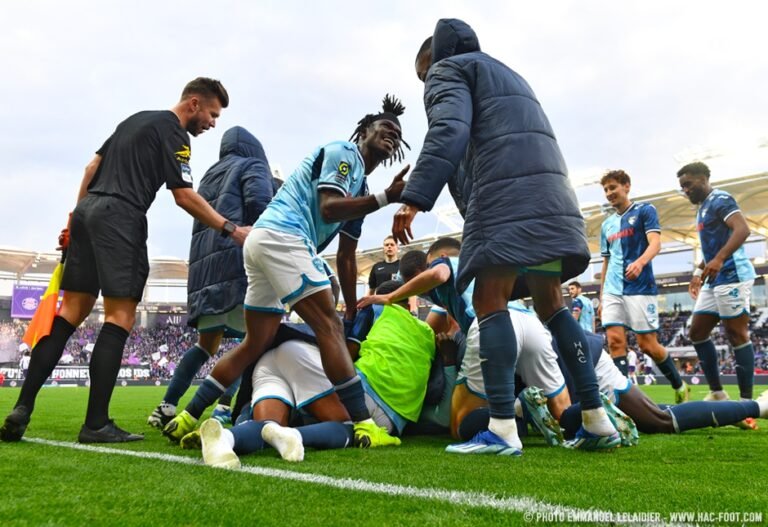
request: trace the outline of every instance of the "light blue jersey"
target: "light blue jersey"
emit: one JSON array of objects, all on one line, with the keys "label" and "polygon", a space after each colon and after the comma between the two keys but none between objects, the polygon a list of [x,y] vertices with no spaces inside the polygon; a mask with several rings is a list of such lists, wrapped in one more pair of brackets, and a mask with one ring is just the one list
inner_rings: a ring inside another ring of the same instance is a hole
[{"label": "light blue jersey", "polygon": [[456,321],[463,332],[466,335],[475,317],[475,313],[472,304],[474,282],[473,280],[461,295],[456,289],[455,274],[459,266],[459,259],[456,257],[442,257],[434,259],[428,268],[432,268],[438,265],[443,264],[448,266],[451,274],[449,280],[432,290],[431,295],[431,299],[434,303],[447,310],[448,314]]},{"label": "light blue jersey", "polygon": [[594,308],[590,300],[583,295],[579,295],[572,300],[572,311],[579,310],[578,322],[582,328],[590,332],[594,332]]},{"label": "light blue jersey", "polygon": [[653,205],[644,203],[632,203],[623,214],[615,213],[605,219],[601,227],[600,248],[602,256],[609,258],[604,285],[604,293],[616,295],[656,295],[657,291],[651,263],[649,262],[635,280],[628,280],[625,275],[627,266],[639,258],[648,247],[647,233],[652,232],[660,233],[660,228],[657,211]]},{"label": "light blue jersey", "polygon": [[[705,262],[712,260],[727,242],[733,232],[725,222],[731,215],[741,212],[734,198],[728,193],[722,190],[714,189],[701,204],[697,213],[697,229]],[[743,245],[724,261],[723,265],[714,282],[705,284],[704,288],[753,280],[756,276],[754,267],[747,257]]]},{"label": "light blue jersey", "polygon": [[365,165],[358,148],[353,142],[337,141],[326,145],[315,150],[311,155],[304,159],[299,167],[288,178],[257,221],[254,226],[300,236],[306,239],[320,252],[330,243],[342,227],[342,222],[328,223],[323,220],[319,208],[319,190],[330,190],[345,196],[360,197],[369,194],[365,174]]}]

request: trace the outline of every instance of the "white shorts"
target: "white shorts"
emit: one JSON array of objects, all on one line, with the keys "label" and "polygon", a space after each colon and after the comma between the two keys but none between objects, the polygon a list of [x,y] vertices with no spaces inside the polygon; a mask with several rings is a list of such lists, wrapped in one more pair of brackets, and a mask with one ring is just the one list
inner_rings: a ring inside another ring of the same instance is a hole
[{"label": "white shorts", "polygon": [[290,340],[267,352],[259,360],[253,374],[253,384],[252,405],[266,399],[278,399],[292,407],[298,409],[334,392],[333,386],[327,378],[322,365],[319,349],[314,345],[298,340]]},{"label": "white shorts", "polygon": [[731,319],[749,313],[750,300],[753,280],[736,283],[720,285],[713,288],[701,288],[694,307],[693,314],[708,314],[717,316],[722,319]]},{"label": "white shorts", "polygon": [[604,392],[612,401],[616,402],[616,394],[621,394],[627,392],[631,387],[631,382],[623,375],[607,352],[603,351],[595,367],[595,371],[600,391]]},{"label": "white shorts", "polygon": [[243,305],[240,304],[228,312],[215,315],[202,315],[198,318],[197,329],[199,333],[203,333],[220,331],[224,331],[226,336],[233,336],[239,338],[243,338],[246,332],[244,316]]},{"label": "white shorts", "polygon": [[602,327],[623,326],[637,333],[647,333],[659,331],[659,323],[657,299],[655,295],[614,295],[605,293],[602,299]]},{"label": "white shorts", "polygon": [[[557,356],[552,347],[552,336],[535,315],[524,313],[510,308],[509,313],[514,329],[517,342],[517,357],[516,372],[526,385],[540,388],[546,396],[554,396],[563,390],[565,383],[563,375],[557,363]],[[468,389],[476,395],[485,398],[485,390],[479,354],[479,327],[476,319],[469,329],[466,341],[466,350],[456,382],[466,382]]]},{"label": "white shorts", "polygon": [[316,253],[315,248],[304,238],[289,234],[262,228],[255,228],[249,233],[244,246],[244,265],[248,281],[248,286],[244,302],[245,309],[265,312],[284,313],[284,303],[292,304],[321,290],[330,288],[330,281],[326,273],[323,261]]}]

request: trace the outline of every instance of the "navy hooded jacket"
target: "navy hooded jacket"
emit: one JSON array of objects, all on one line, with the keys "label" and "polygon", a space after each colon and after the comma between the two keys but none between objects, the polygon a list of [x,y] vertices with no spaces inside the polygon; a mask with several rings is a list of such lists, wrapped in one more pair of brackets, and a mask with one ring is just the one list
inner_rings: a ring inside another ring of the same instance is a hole
[{"label": "navy hooded jacket", "polygon": [[[272,174],[263,148],[260,142],[244,128],[235,126],[226,131],[222,137],[219,161],[209,168],[201,182],[198,192],[215,210],[230,221],[241,226],[251,226],[265,209],[275,192]],[[244,269],[242,248],[228,237],[222,237],[218,230],[211,229],[195,219],[193,228],[189,260],[188,293],[188,324],[196,328],[200,315],[213,315],[225,313],[243,303],[247,285]],[[226,336],[243,336],[230,333]]]},{"label": "navy hooded jacket", "polygon": [[[575,194],[568,180],[566,165],[547,117],[526,81],[504,64],[482,52],[475,32],[460,19],[442,19],[437,23],[432,42],[432,64],[426,76],[424,100],[429,127],[420,156],[400,199],[425,211],[431,209],[443,188],[447,183],[459,211],[465,219],[457,286],[462,292],[481,269],[496,266],[527,267],[562,259],[562,280],[579,275],[587,267],[590,257],[583,221]],[[523,280],[518,280],[512,298],[528,295]]]}]

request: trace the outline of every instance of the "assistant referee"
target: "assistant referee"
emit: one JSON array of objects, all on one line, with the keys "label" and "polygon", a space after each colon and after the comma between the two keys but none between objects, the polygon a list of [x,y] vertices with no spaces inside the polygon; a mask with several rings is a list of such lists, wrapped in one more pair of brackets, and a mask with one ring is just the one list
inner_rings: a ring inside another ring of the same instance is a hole
[{"label": "assistant referee", "polygon": [[235,226],[219,214],[193,190],[190,166],[190,135],[196,136],[215,126],[216,120],[229,103],[228,93],[218,80],[200,77],[188,83],[183,90],[180,101],[169,111],[144,111],[127,117],[101,147],[86,168],[69,228],[70,239],[62,283],[63,301],[49,336],[42,338],[32,351],[28,375],[23,384],[18,401],[0,429],[0,438],[5,441],[20,441],[30,420],[38,392],[57,364],[71,335],[90,313],[100,292],[104,298],[105,321],[96,341],[90,362],[90,390],[86,419],[78,438],[80,443],[110,443],[140,440],[144,436],[123,431],[109,417],[109,404],[121,362],[124,345],[134,324],[137,305],[142,296],[149,271],[146,242],[147,236],[146,214],[160,187],[164,185],[173,193],[176,204],[202,223],[242,245],[251,227]]}]

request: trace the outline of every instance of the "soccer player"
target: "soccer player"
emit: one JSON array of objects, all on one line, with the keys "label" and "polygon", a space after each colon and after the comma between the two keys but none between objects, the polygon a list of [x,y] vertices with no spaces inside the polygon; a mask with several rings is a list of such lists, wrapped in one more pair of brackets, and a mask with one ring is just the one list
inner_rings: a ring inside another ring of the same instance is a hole
[{"label": "soccer player", "polygon": [[[599,355],[595,369],[602,390],[614,403],[609,412],[622,436],[622,445],[629,446],[636,445],[638,440],[637,431],[649,434],[673,434],[695,429],[732,425],[739,426],[745,419],[768,418],[768,391],[764,392],[756,401],[727,401],[717,402],[701,401],[687,402],[675,405],[656,404],[641,390],[624,376],[606,353],[602,351],[599,345],[592,348],[593,354]],[[575,404],[563,412],[559,419],[566,438],[573,437],[580,424],[581,418],[579,405]]]},{"label": "soccer player", "polygon": [[711,187],[709,166],[697,161],[682,167],[677,173],[679,184],[691,203],[698,206],[696,221],[703,255],[703,259],[694,272],[688,289],[695,302],[689,336],[693,343],[710,387],[709,401],[728,399],[720,383],[717,351],[709,336],[721,319],[733,350],[741,399],[753,399],[754,351],[748,330],[751,289],[756,275],[754,268],[745,253],[743,246],[750,233],[748,225],[735,200],[728,192]]},{"label": "soccer player", "polygon": [[[408,166],[397,175],[387,189],[375,195],[368,195],[366,176],[382,163],[402,159],[402,134],[398,116],[405,110],[400,102],[387,96],[381,113],[367,115],[359,121],[350,141],[337,141],[317,148],[285,182],[257,222],[244,247],[245,265],[248,283],[245,301],[246,336],[241,344],[218,361],[211,374],[200,386],[185,410],[166,425],[163,433],[176,442],[192,430],[205,409],[243,373],[244,369],[259,358],[273,340],[282,318],[285,304],[289,303],[316,335],[325,371],[355,425],[356,440],[363,445],[377,446],[388,441],[387,432],[374,423],[365,404],[363,385],[353,366],[345,346],[342,322],[337,315],[328,280],[319,254],[342,230],[337,255],[339,280],[347,305],[346,318],[352,319],[355,312],[356,259],[355,252],[363,216],[400,199]],[[345,227],[342,222],[358,221]]]},{"label": "soccer player", "polygon": [[[196,221],[193,226],[190,248],[188,286],[188,324],[198,330],[198,340],[183,356],[176,368],[162,401],[148,418],[148,424],[161,429],[175,416],[177,404],[189,387],[194,377],[205,363],[217,353],[223,337],[243,338],[245,334],[243,304],[247,283],[244,269],[242,248],[223,236]],[[220,159],[208,169],[198,188],[198,193],[217,211],[226,215],[237,224],[252,225],[264,210],[274,194],[275,187],[268,161],[261,143],[243,127],[237,126],[226,131],[221,140]],[[231,420],[230,401],[240,383],[235,382],[219,399],[214,415],[226,422]]]},{"label": "soccer player", "polygon": [[477,35],[463,20],[442,19],[418,52],[415,63],[417,76],[425,83],[425,101],[429,127],[417,164],[400,199],[404,204],[395,215],[392,231],[397,241],[405,244],[412,238],[411,224],[417,212],[430,210],[447,183],[459,211],[465,219],[461,265],[457,272],[457,286],[462,293],[474,278],[475,284],[472,303],[478,317],[482,366],[491,414],[489,431],[475,438],[490,450],[507,451],[519,449],[514,408],[515,332],[507,310],[508,300],[532,295],[536,312],[557,338],[585,409],[584,430],[579,446],[585,449],[612,449],[620,439],[603,410],[592,365],[586,358],[586,342],[583,330],[564,306],[560,283],[584,272],[590,259],[584,224],[574,192],[568,180],[565,163],[548,120],[530,87],[520,75],[480,50]]},{"label": "soccer player", "polygon": [[[283,458],[289,461],[302,461],[305,446],[320,448],[343,448],[353,443],[351,426],[323,423],[295,429],[287,428],[290,409],[304,410],[320,421],[349,421],[347,413],[323,371],[320,353],[317,346],[292,340],[261,356],[253,376],[253,420],[240,423],[230,431],[222,430],[217,422],[210,420],[201,425],[200,435],[205,463],[216,466],[237,466],[236,454],[245,454],[262,449],[265,442],[275,447]],[[409,314],[406,301],[398,305],[368,307],[358,314],[346,344],[365,387],[367,407],[376,423],[388,431],[387,444],[397,445],[406,423],[415,423],[421,414],[431,365],[435,355],[435,336],[428,325]],[[385,294],[397,288],[401,282],[387,281],[376,290]]]},{"label": "soccer player", "polygon": [[594,308],[590,300],[582,294],[582,287],[580,283],[574,280],[568,284],[568,291],[572,300],[571,311],[574,317],[585,331],[594,332],[594,313]]},{"label": "soccer player", "polygon": [[109,404],[121,362],[124,346],[135,321],[136,308],[142,296],[149,271],[146,243],[147,232],[146,213],[161,186],[165,185],[173,194],[176,204],[202,223],[243,245],[250,228],[236,225],[214,210],[192,187],[189,134],[196,136],[213,127],[230,98],[220,81],[201,77],[186,84],[179,102],[169,111],[147,111],[136,113],[120,123],[86,167],[78,195],[78,201],[71,218],[66,264],[61,286],[64,296],[58,315],[54,320],[50,335],[40,340],[32,352],[29,371],[14,409],[6,418],[0,434],[4,441],[20,441],[30,419],[38,392],[55,367],[69,338],[91,311],[100,292],[104,298],[105,321],[97,338],[90,362],[90,391],[86,418],[77,440],[83,443],[138,441],[144,437],[120,429],[108,415]]},{"label": "soccer player", "polygon": [[[410,280],[400,288],[388,294],[379,294],[361,299],[357,306],[361,308],[373,304],[388,305],[413,295],[427,294],[432,301],[446,310],[449,315],[455,319],[466,336],[466,351],[460,365],[457,384],[452,396],[451,411],[451,431],[455,438],[472,439],[461,431],[463,422],[477,409],[487,407],[487,397],[482,374],[478,323],[471,302],[473,283],[469,285],[464,293],[459,294],[455,286],[456,275],[455,271],[460,265],[459,254],[462,243],[453,238],[445,237],[435,241],[429,248],[424,266],[416,275],[409,269],[410,260],[418,261],[411,250],[403,259],[403,265]],[[536,386],[543,389],[553,414],[559,415],[562,410],[570,405],[570,398],[557,363],[557,358],[551,346],[551,336],[538,319],[529,311],[516,302],[508,305],[508,314],[518,337],[516,344],[518,373],[529,386]],[[464,454],[475,453],[484,448],[487,453],[498,453],[506,455],[520,455],[522,446],[518,437],[516,442],[519,446],[502,451],[473,441],[448,447],[447,452]],[[547,375],[546,371],[556,371]]]},{"label": "soccer player", "polygon": [[606,335],[611,356],[624,375],[628,374],[626,363],[627,348],[626,329],[634,332],[641,351],[652,358],[659,369],[671,383],[677,403],[688,400],[689,387],[681,378],[669,353],[658,341],[659,320],[657,298],[657,290],[651,262],[661,249],[659,220],[655,207],[650,204],[632,202],[629,197],[631,182],[630,176],[622,170],[611,170],[600,179],[606,198],[615,211],[603,221],[600,239],[601,254],[604,258],[601,275],[601,293],[600,316]]},{"label": "soccer player", "polygon": [[634,350],[630,348],[627,354],[628,377],[633,384],[637,384],[637,379],[636,375],[637,365],[638,359],[637,354]]}]

